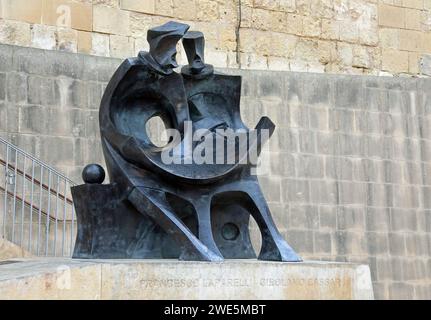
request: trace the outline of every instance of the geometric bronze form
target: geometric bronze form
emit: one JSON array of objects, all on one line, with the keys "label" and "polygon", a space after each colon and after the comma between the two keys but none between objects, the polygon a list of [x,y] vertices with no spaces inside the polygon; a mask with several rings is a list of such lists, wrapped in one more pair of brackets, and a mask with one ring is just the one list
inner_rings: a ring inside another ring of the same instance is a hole
[{"label": "geometric bronze form", "polygon": [[[74,258],[178,258],[182,260],[221,261],[225,259],[242,259],[257,258],[250,240],[249,225],[251,216],[256,221],[262,236],[262,246],[258,258],[262,260],[287,261],[302,261],[277,230],[254,171],[256,164],[250,160],[254,147],[259,155],[263,142],[258,139],[267,131],[270,137],[275,127],[269,118],[263,116],[254,130],[247,129],[240,116],[241,77],[214,73],[214,68],[204,62],[204,35],[199,32],[188,32],[189,26],[174,21],[148,31],[149,52],[140,52],[138,57],[126,59],[114,73],[103,95],[99,113],[101,140],[110,183],[102,185],[100,167],[90,166],[82,174],[88,178],[85,184],[73,187],[72,192],[78,219],[78,230]],[[153,117],[159,117],[166,128],[177,133],[162,147],[154,145],[146,130],[146,125]],[[190,64],[176,73],[176,45],[181,38]],[[220,130],[246,133],[247,143],[221,136]],[[196,150],[201,150],[200,156],[219,161],[200,163],[196,160]],[[221,142],[221,146],[213,150],[203,147],[212,142]],[[223,153],[220,159],[218,151],[234,150],[232,159]],[[188,139],[202,131],[206,133],[199,139]],[[165,156],[175,160],[167,164]],[[253,131],[257,138],[252,138]]]},{"label": "geometric bronze form", "polygon": [[181,71],[184,76],[192,76],[196,79],[204,78],[214,72],[213,66],[211,65],[205,64],[204,57],[205,40],[202,32],[193,31],[187,32],[183,39],[183,45],[188,59],[189,65],[183,67]]}]

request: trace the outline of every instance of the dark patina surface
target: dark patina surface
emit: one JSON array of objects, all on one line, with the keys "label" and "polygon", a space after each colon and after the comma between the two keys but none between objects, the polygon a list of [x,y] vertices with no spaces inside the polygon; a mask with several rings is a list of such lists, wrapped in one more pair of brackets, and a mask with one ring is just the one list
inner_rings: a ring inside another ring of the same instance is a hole
[{"label": "dark patina surface", "polygon": [[[188,32],[189,26],[174,21],[148,31],[149,52],[142,52],[135,58],[126,59],[117,70],[108,85],[102,99],[99,118],[102,142],[110,183],[103,185],[104,170],[94,165],[87,166],[83,173],[85,184],[71,188],[78,218],[78,230],[74,258],[177,258],[184,260],[220,261],[226,258],[255,258],[248,227],[251,215],[258,224],[262,237],[262,246],[258,258],[264,260],[289,261],[301,261],[298,256],[281,236],[275,225],[256,176],[251,174],[254,164],[242,161],[252,146],[251,142],[242,154],[238,152],[234,162],[222,164],[167,164],[162,161],[162,153],[164,149],[153,144],[144,126],[152,117],[160,117],[166,128],[176,129],[180,134],[180,158],[189,157],[185,143],[185,122],[191,122],[193,131],[206,128],[209,133],[205,138],[212,139],[217,135],[216,129],[249,130],[240,118],[241,77],[214,73],[213,66],[204,63],[204,35],[199,32]],[[178,66],[175,58],[177,44],[182,38],[189,62],[180,74],[172,70]],[[258,133],[263,129],[274,132],[274,124],[264,116],[255,127]],[[193,148],[199,146],[199,142],[193,142]],[[257,150],[261,149],[257,139]]]}]

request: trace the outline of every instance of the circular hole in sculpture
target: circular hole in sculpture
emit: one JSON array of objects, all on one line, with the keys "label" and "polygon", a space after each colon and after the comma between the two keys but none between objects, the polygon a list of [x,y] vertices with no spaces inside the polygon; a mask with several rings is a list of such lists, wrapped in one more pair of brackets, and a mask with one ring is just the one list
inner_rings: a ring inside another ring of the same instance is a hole
[{"label": "circular hole in sculpture", "polygon": [[167,145],[169,141],[168,140],[167,129],[165,123],[160,116],[154,116],[147,121],[145,126],[148,138],[152,144],[156,146],[157,147],[163,147]]},{"label": "circular hole in sculpture", "polygon": [[223,225],[222,230],[222,237],[226,240],[233,241],[237,239],[239,235],[240,232],[238,227],[234,224],[232,223],[227,223]]}]

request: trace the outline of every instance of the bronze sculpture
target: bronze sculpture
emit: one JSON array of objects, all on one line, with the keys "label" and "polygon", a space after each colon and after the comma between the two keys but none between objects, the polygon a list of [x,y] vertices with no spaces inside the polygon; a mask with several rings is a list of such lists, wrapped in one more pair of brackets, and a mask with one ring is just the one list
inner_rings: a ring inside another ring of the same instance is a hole
[{"label": "bronze sculpture", "polygon": [[[254,130],[249,130],[240,119],[241,77],[214,73],[214,68],[204,62],[204,35],[199,32],[188,32],[189,26],[173,21],[150,30],[147,35],[151,51],[139,53],[138,57],[126,59],[117,70],[108,85],[102,99],[99,119],[103,149],[111,184],[102,184],[104,171],[92,164],[82,171],[85,184],[72,188],[78,219],[78,232],[74,258],[178,258],[182,260],[220,261],[226,258],[256,258],[248,231],[250,215],[256,220],[262,235],[262,247],[258,258],[263,260],[296,261],[300,259],[278,232],[255,175],[250,172],[256,165],[248,160],[254,147],[259,154],[263,143],[259,138],[265,130],[271,135],[276,126],[267,118],[263,116]],[[154,146],[145,129],[145,124],[155,116],[160,117],[166,127],[178,133],[163,147]],[[216,150],[212,153],[203,148],[207,142],[222,141],[222,148],[235,148],[234,157],[227,161],[227,155],[223,152],[221,161],[217,161]],[[175,58],[177,43],[181,38],[190,64],[179,73],[172,70],[178,66]],[[246,143],[221,137],[219,130],[242,131],[248,138]],[[206,150],[203,156],[216,162],[197,163],[194,159],[197,150]],[[203,130],[205,134],[197,141],[188,142],[189,136]],[[167,164],[164,155],[174,160]],[[252,139],[251,131],[256,132],[256,137]]]}]

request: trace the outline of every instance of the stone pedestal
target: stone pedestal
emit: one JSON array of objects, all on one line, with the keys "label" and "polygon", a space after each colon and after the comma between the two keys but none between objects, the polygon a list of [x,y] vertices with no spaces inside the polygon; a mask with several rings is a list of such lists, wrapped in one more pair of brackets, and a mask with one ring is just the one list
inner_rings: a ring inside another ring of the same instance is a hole
[{"label": "stone pedestal", "polygon": [[50,259],[31,259],[18,262],[0,265],[0,299],[246,299],[373,299],[373,293],[369,266],[346,263],[322,262],[285,263],[250,260],[233,260],[220,263],[192,262],[183,262],[167,260],[93,260]]}]

